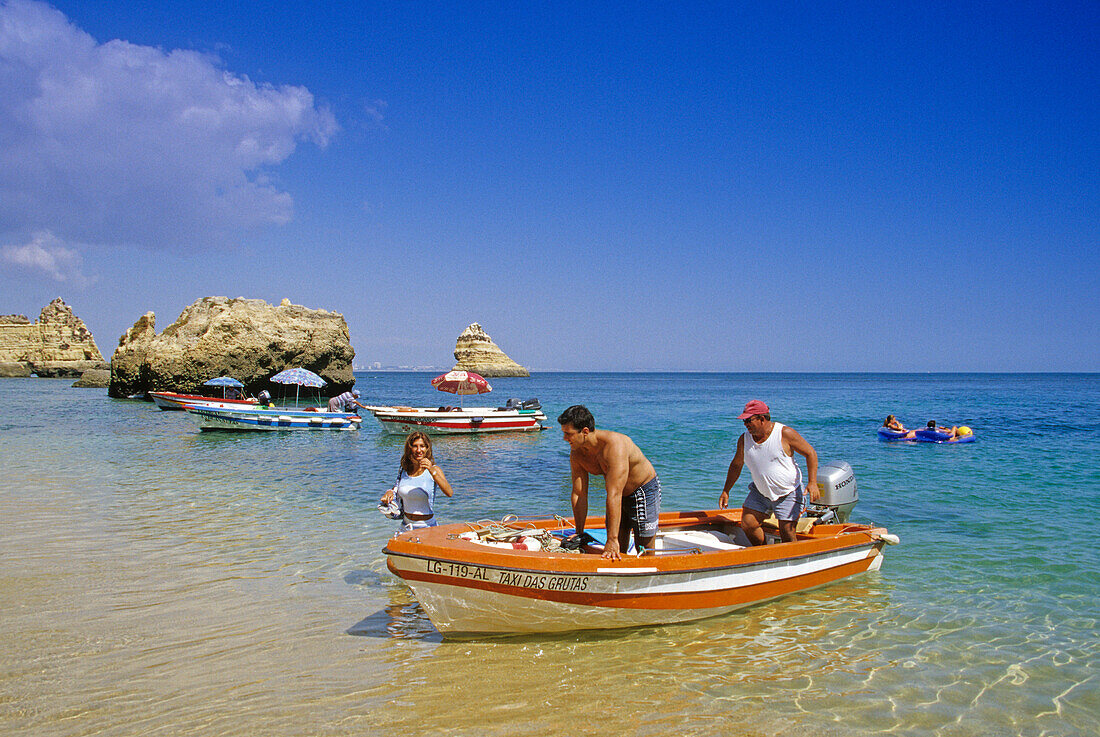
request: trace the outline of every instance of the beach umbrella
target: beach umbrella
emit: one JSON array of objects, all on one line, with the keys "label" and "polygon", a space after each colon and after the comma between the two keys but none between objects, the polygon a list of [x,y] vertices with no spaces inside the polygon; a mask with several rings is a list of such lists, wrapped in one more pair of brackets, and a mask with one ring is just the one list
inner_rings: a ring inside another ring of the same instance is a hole
[{"label": "beach umbrella", "polygon": [[226,388],[243,388],[244,384],[235,378],[228,376],[221,376],[205,381],[204,386],[217,386],[223,388],[223,398],[226,398]]},{"label": "beach umbrella", "polygon": [[303,368],[297,367],[282,371],[271,377],[270,381],[283,384],[297,384],[295,404],[297,405],[298,401],[298,394],[301,386],[318,387],[324,386],[327,382],[315,373]]},{"label": "beach umbrella", "polygon": [[228,387],[243,388],[244,384],[240,381],[230,376],[221,376],[205,381],[203,385],[210,386],[215,386]]},{"label": "beach umbrella", "polygon": [[429,382],[438,390],[459,395],[472,395],[490,392],[492,388],[484,378],[476,373],[459,370],[454,370],[436,377]]}]

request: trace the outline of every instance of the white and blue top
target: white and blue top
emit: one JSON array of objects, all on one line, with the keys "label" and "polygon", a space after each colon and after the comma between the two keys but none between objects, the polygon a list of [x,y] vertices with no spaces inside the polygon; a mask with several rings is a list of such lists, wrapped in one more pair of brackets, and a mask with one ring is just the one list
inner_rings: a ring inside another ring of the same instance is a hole
[{"label": "white and blue top", "polygon": [[396,488],[396,497],[404,513],[408,513],[420,515],[434,515],[434,501],[438,486],[430,472],[425,470],[416,476],[409,476],[403,468],[399,473]]}]

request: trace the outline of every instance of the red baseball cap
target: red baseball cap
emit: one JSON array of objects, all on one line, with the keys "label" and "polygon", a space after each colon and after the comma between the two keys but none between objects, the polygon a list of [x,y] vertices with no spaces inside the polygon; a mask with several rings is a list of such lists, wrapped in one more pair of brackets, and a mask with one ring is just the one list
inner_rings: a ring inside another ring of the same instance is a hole
[{"label": "red baseball cap", "polygon": [[759,415],[768,414],[770,411],[767,405],[762,400],[751,400],[745,405],[744,412],[736,419],[746,419],[755,415]]}]

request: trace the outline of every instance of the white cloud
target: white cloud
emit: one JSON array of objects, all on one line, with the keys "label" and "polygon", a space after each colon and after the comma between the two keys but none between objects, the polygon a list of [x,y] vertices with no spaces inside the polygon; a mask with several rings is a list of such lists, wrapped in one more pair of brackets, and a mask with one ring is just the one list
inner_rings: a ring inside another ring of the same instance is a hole
[{"label": "white cloud", "polygon": [[379,99],[375,99],[363,103],[363,110],[366,116],[365,127],[381,130],[388,130],[384,122],[384,115],[388,105],[386,101]]},{"label": "white cloud", "polygon": [[52,233],[43,231],[35,233],[30,242],[22,245],[10,245],[0,248],[0,256],[6,262],[32,270],[41,272],[56,281],[81,286],[88,284],[91,280],[83,274],[83,260],[78,251],[68,247]]},{"label": "white cloud", "polygon": [[8,233],[48,230],[71,242],[132,243],[149,247],[210,244],[224,241],[244,229],[288,222],[293,214],[293,199],[270,177],[272,168],[287,159],[303,139],[324,147],[338,129],[334,117],[302,86],[255,84],[245,76],[224,70],[216,57],[187,50],[165,50],[114,40],[101,44],[48,5],[30,0],[0,0],[0,226]]}]

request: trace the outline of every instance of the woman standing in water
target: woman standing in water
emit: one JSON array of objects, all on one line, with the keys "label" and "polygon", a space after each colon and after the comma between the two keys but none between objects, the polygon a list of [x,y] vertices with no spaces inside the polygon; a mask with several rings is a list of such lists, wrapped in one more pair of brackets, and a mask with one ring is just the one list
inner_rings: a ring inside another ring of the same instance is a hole
[{"label": "woman standing in water", "polygon": [[434,516],[434,499],[437,491],[442,491],[445,496],[452,497],[454,493],[441,468],[434,463],[431,440],[425,433],[417,431],[410,434],[406,440],[399,473],[396,484],[382,496],[380,507],[396,502],[395,518],[402,522],[400,532],[437,525]]}]

